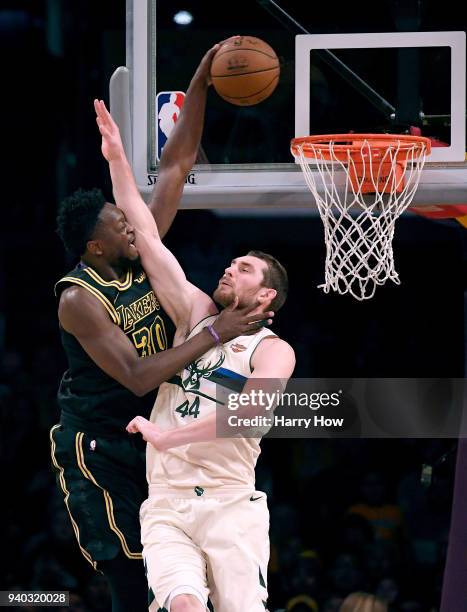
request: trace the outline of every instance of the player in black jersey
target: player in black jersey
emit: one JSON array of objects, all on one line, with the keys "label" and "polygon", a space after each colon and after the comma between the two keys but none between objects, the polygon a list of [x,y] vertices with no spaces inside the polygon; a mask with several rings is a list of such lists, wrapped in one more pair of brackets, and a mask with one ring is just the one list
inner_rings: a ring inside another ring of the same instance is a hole
[{"label": "player in black jersey", "polygon": [[[50,431],[53,464],[82,554],[98,570],[103,571],[109,581],[114,612],[139,612],[147,609],[147,587],[141,553],[139,507],[147,496],[147,484],[145,478],[145,445],[126,434],[125,425],[137,414],[149,415],[155,399],[154,389],[211,348],[219,339],[223,342],[243,334],[258,331],[257,316],[248,314],[252,309],[227,309],[216,321],[214,331],[205,329],[181,346],[171,349],[172,327],[149,284],[144,271],[139,264],[133,229],[127,222],[121,210],[106,201],[98,189],[91,192],[78,192],[63,202],[58,217],[58,231],[66,247],[82,258],[77,267],[56,284],[56,293],[60,300],[58,312],[63,345],[70,365],[61,382],[58,397],[61,414],[60,423]],[[201,136],[211,60],[217,49],[217,45],[206,54],[192,80],[178,121],[164,149],[158,179],[149,206],[163,235],[168,230],[175,214],[182,191],[185,177],[194,163]]]}]

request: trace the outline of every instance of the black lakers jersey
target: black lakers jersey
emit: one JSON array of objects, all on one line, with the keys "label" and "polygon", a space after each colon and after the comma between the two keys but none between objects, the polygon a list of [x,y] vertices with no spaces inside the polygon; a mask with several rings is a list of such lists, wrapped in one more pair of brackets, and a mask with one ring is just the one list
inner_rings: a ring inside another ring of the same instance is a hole
[{"label": "black lakers jersey", "polygon": [[[63,376],[58,393],[58,400],[62,415],[62,422],[67,422],[79,430],[111,435],[116,433],[125,434],[125,427],[132,418],[137,415],[148,417],[155,401],[156,391],[151,392],[143,397],[138,397],[99,368],[81,346],[75,337],[61,328],[62,341],[68,360],[68,369]],[[172,345],[174,328],[170,320],[161,307],[151,287],[144,271],[139,265],[129,268],[123,281],[105,281],[91,268],[81,264],[56,283],[55,292],[58,298],[65,288],[71,285],[78,285],[86,289],[100,301],[114,324],[118,325],[131,341],[141,358],[163,351]]]}]

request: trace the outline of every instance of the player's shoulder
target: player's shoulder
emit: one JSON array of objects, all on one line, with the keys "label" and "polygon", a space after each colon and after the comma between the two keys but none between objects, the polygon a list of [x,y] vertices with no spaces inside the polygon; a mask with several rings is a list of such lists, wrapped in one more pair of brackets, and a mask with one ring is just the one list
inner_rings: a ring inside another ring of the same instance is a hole
[{"label": "player's shoulder", "polygon": [[278,336],[270,334],[261,339],[253,355],[252,364],[257,365],[261,362],[268,362],[272,360],[295,365],[295,354],[294,350],[290,344]]},{"label": "player's shoulder", "polygon": [[60,293],[59,298],[59,309],[73,309],[82,307],[83,303],[86,303],[89,294],[87,290],[83,287],[78,285],[71,284],[64,287]]},{"label": "player's shoulder", "polygon": [[[118,288],[114,287],[115,283],[106,283],[95,270],[88,266],[78,264],[75,268],[66,274],[55,283],[54,290],[55,295],[59,300],[62,294],[70,288],[78,286],[83,288],[91,292],[106,295],[109,299],[113,299],[114,295]],[[132,275],[129,270],[127,274],[127,280],[124,282],[128,283]],[[73,291],[70,295],[74,295]]]},{"label": "player's shoulder", "polygon": [[88,328],[93,321],[101,323],[103,319],[107,318],[104,306],[97,297],[93,295],[86,289],[78,285],[71,285],[63,289],[60,295],[58,309],[58,318],[63,328],[70,332],[75,331],[84,326]]},{"label": "player's shoulder", "polygon": [[295,355],[294,350],[290,344],[275,334],[271,334],[266,336],[262,338],[258,346],[257,351],[266,353],[270,353],[279,351],[285,355]]},{"label": "player's shoulder", "polygon": [[295,368],[296,363],[295,352],[289,343],[275,335],[268,335],[263,338],[258,345],[251,358],[250,365],[251,371],[258,375],[265,377],[276,377],[286,379],[291,376]]}]

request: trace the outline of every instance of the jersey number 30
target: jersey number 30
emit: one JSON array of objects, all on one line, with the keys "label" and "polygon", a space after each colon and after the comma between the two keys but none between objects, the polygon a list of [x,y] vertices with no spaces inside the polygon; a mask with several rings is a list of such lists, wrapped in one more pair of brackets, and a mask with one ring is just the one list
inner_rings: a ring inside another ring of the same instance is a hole
[{"label": "jersey number 30", "polygon": [[144,327],[136,331],[132,334],[134,345],[139,351],[141,357],[145,357],[157,352],[162,351],[167,349],[167,339],[164,322],[160,316],[157,316],[149,329]]}]

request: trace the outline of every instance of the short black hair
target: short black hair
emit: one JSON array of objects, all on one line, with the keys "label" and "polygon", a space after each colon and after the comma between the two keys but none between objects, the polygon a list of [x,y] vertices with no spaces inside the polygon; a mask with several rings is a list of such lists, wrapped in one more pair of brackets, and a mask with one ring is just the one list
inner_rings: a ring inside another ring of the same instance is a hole
[{"label": "short black hair", "polygon": [[285,302],[288,294],[288,275],[283,265],[273,256],[261,251],[252,250],[248,252],[248,255],[261,259],[267,264],[267,269],[264,271],[263,286],[269,288],[275,289],[277,293],[276,297],[271,301],[270,307],[273,311],[277,312]]},{"label": "short black hair", "polygon": [[80,189],[76,191],[71,195],[63,200],[60,204],[57,216],[57,232],[63,243],[67,251],[73,255],[78,256],[83,255],[86,250],[87,243],[92,237],[94,231],[97,224],[99,215],[106,202],[106,200],[101,190],[96,188],[88,191]]}]

